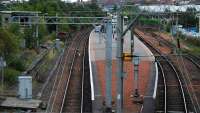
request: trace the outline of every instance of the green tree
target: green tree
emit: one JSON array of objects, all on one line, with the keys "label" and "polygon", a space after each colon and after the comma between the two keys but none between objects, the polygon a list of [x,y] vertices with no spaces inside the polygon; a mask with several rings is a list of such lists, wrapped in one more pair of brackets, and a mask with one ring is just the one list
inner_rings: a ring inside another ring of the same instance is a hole
[{"label": "green tree", "polygon": [[[47,27],[48,26],[44,24],[40,24],[42,25],[39,25],[39,38],[40,42],[44,42],[44,40],[45,42],[44,37],[49,34]],[[44,20],[43,19],[43,21],[44,21]]]},{"label": "green tree", "polygon": [[34,28],[29,28],[31,29],[25,29],[24,32],[24,38],[26,42],[26,47],[32,49],[36,46],[36,42],[37,40],[33,35],[34,30],[35,32]]},{"label": "green tree", "polygon": [[0,55],[4,55],[7,61],[10,61],[8,60],[13,58],[13,57],[19,50],[18,44],[14,35],[13,36],[11,32],[10,34],[7,30],[1,28],[0,31]]},{"label": "green tree", "polygon": [[186,13],[182,14],[179,18],[181,19],[179,19],[179,23],[185,27],[189,27],[196,26],[198,22],[198,18],[196,18],[195,11],[196,13],[196,9],[194,8],[187,8],[187,10],[186,11],[190,13]]}]

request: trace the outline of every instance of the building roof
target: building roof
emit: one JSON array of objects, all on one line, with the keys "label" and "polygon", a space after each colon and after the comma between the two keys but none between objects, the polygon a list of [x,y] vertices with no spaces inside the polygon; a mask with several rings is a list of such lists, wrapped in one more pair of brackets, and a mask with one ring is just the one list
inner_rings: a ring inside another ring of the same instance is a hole
[{"label": "building roof", "polygon": [[17,78],[22,79],[32,79],[32,76],[20,76]]},{"label": "building roof", "polygon": [[200,5],[182,5],[178,6],[174,5],[145,5],[143,6],[139,6],[140,9],[143,10],[150,12],[166,12],[164,11],[168,10],[172,12],[178,12],[176,11],[186,12],[188,8],[193,8],[197,10],[195,11],[200,11]]}]

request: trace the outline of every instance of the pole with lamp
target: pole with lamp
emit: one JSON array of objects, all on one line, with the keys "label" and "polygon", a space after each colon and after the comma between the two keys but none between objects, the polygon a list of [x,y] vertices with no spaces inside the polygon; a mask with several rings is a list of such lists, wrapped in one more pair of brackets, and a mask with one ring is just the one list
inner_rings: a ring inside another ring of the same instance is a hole
[{"label": "pole with lamp", "polygon": [[135,88],[134,97],[139,97],[139,90],[138,89],[139,85],[137,84],[139,84],[138,80],[139,76],[138,77],[139,73],[139,61],[140,63],[139,59],[140,61],[139,56],[135,56],[133,57],[134,67],[134,81],[135,85],[134,83]]},{"label": "pole with lamp", "polygon": [[134,87],[133,98],[133,102],[138,103],[142,102],[142,99],[139,92],[139,71],[140,57],[138,55],[134,55],[133,57],[134,69]]}]

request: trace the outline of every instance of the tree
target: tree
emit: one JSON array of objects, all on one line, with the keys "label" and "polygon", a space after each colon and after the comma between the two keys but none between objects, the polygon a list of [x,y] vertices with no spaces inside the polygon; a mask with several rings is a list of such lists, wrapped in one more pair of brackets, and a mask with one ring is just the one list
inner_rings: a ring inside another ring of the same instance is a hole
[{"label": "tree", "polygon": [[37,39],[36,41],[36,38],[33,36],[34,28],[29,28],[31,29],[25,29],[24,34],[24,38],[26,42],[26,47],[30,49],[33,49],[35,47]]},{"label": "tree", "polygon": [[194,8],[186,8],[188,9],[185,11],[189,13],[185,13],[179,17],[182,19],[179,19],[179,23],[185,27],[189,27],[196,26],[197,22],[198,24],[198,19],[196,17],[194,12],[196,12],[196,9]]},{"label": "tree", "polygon": [[0,31],[0,55],[4,55],[7,61],[10,61],[8,60],[13,58],[13,54],[14,56],[18,51],[19,49],[18,44],[14,35],[11,34],[13,33],[10,33],[4,29],[1,28]]}]

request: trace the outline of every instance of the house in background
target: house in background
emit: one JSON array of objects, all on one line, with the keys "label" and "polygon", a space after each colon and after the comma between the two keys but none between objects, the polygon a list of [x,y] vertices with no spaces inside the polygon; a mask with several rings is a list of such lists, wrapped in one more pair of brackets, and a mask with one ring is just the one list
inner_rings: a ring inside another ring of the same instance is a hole
[{"label": "house in background", "polygon": [[31,22],[35,21],[32,19],[37,19],[32,17],[36,16],[35,17],[41,13],[41,12],[25,11],[0,11],[1,17],[1,23],[2,23],[1,25],[5,27],[6,26],[10,24],[11,23],[20,23],[20,26],[27,27],[31,26],[30,22]]}]

